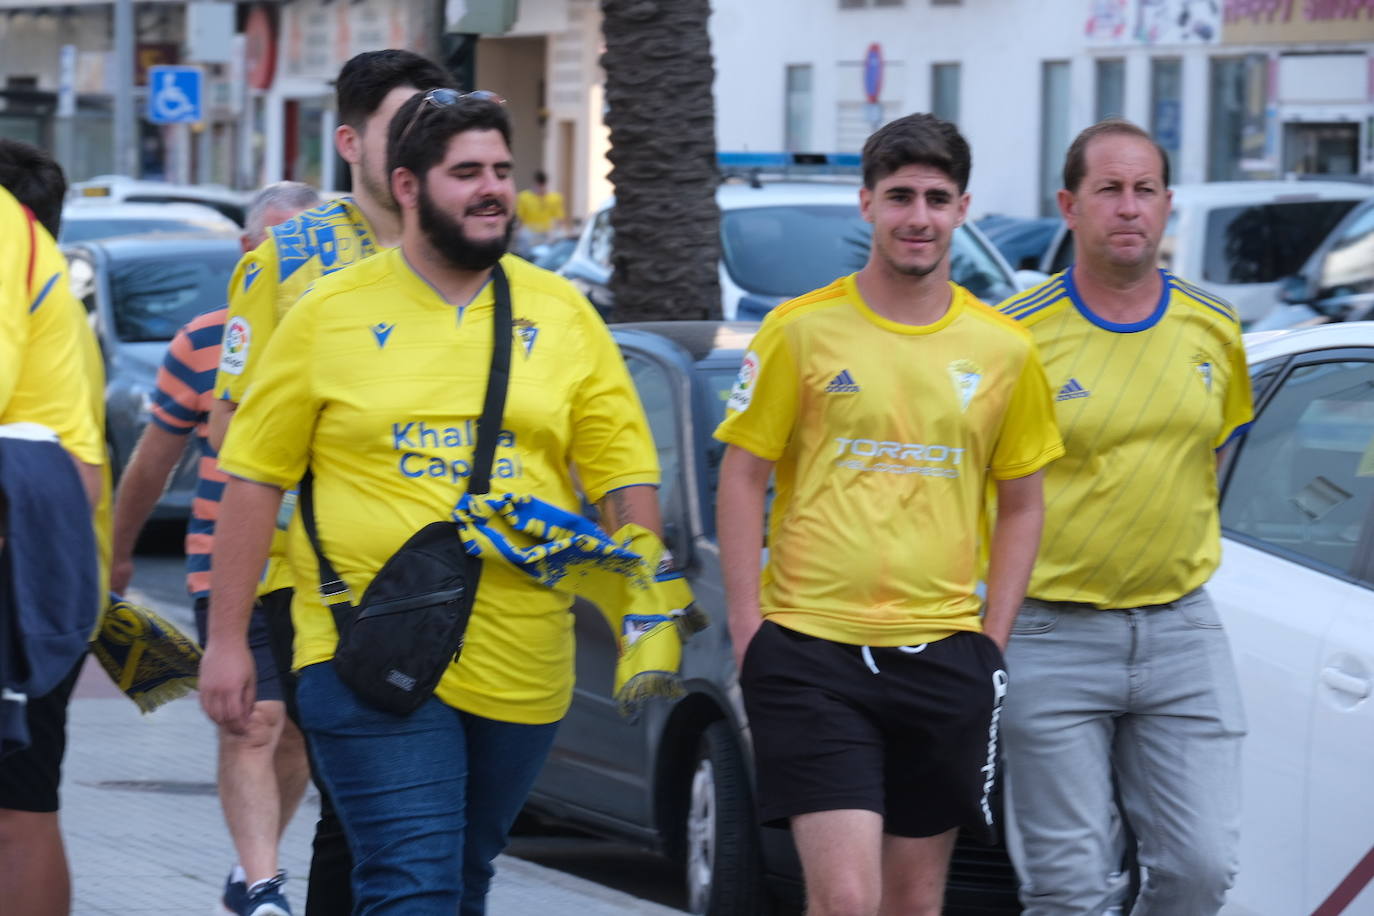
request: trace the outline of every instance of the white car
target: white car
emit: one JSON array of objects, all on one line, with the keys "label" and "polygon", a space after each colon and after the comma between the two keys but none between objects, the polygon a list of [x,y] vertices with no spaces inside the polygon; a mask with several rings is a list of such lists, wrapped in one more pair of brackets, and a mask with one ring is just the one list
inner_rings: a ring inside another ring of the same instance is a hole
[{"label": "white car", "polygon": [[1209,587],[1227,628],[1245,702],[1249,731],[1244,743],[1240,871],[1224,916],[1367,916],[1374,913],[1374,655],[1374,322],[1354,322],[1247,336],[1257,409],[1255,420],[1224,467],[1221,513],[1224,559]]},{"label": "white car", "polygon": [[69,244],[120,236],[153,233],[199,233],[219,235],[228,232],[238,232],[240,227],[228,217],[205,205],[186,203],[132,203],[116,202],[103,198],[74,198],[64,204],[58,243]]},{"label": "white car", "polygon": [[[1374,185],[1338,181],[1241,181],[1174,185],[1173,206],[1159,251],[1160,265],[1234,305],[1247,326],[1260,319],[1280,302],[1279,281],[1300,271],[1309,256],[1355,204],[1374,195]],[[1046,274],[1058,273],[1074,262],[1072,233],[1064,226],[1045,254],[1040,266]]]},{"label": "white car", "polygon": [[73,183],[68,190],[68,200],[100,200],[136,203],[193,203],[211,207],[235,222],[239,226],[243,225],[251,193],[237,191],[218,185],[208,184],[186,185],[157,181],[138,179],[115,175],[101,175],[82,182]]},{"label": "white car", "polygon": [[[722,184],[716,193],[721,212],[722,259],[719,267],[723,315],[726,320],[757,320],[782,301],[824,286],[862,267],[869,256],[871,227],[859,214],[857,183],[795,180],[746,184]],[[975,226],[967,223],[955,232],[950,253],[952,278],[991,305],[1045,278],[1038,271],[1015,272]],[[604,313],[610,313],[613,305],[609,291],[613,234],[610,218],[614,202],[610,200],[588,218],[572,254],[559,270]]]}]

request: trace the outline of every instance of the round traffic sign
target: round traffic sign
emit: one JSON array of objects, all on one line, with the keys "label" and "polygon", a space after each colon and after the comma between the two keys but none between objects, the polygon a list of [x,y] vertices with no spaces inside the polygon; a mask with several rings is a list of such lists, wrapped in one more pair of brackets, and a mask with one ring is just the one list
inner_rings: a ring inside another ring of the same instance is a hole
[{"label": "round traffic sign", "polygon": [[875,42],[868,47],[864,61],[863,71],[864,89],[868,103],[877,103],[881,93],[883,77],[883,60],[880,45]]}]

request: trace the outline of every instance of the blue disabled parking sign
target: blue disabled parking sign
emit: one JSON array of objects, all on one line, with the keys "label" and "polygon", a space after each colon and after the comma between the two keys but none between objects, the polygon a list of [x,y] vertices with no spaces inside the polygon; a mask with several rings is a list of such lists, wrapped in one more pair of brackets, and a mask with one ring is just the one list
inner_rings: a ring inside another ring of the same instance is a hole
[{"label": "blue disabled parking sign", "polygon": [[152,123],[163,124],[193,123],[202,120],[203,92],[203,75],[200,67],[188,66],[156,65],[148,68],[148,104],[147,117]]}]

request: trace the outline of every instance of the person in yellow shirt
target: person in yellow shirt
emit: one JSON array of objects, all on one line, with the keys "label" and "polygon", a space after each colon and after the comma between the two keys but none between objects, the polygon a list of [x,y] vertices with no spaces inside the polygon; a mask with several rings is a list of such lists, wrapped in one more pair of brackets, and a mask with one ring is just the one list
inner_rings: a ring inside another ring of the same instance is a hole
[{"label": "person in yellow shirt", "polygon": [[1075,266],[999,306],[1033,335],[1045,360],[1067,453],[1046,472],[1044,534],[1025,603],[1017,618],[1006,658],[1015,678],[1004,718],[1009,794],[1020,839],[1018,861],[1027,916],[1102,913],[1115,891],[1117,802],[1139,839],[1139,861],[1146,875],[1134,910],[1181,916],[1217,914],[1236,871],[1243,710],[1225,632],[1204,587],[1220,559],[1216,452],[1251,419],[1251,393],[1237,315],[1232,307],[1155,264],[1171,203],[1168,156],[1145,131],[1125,120],[1111,118],[1081,132],[1067,153],[1058,205],[1075,238]]},{"label": "person in yellow shirt", "polygon": [[517,197],[517,216],[520,226],[520,253],[529,254],[534,247],[551,241],[567,231],[567,220],[563,195],[559,192],[547,189],[547,174],[541,170],[534,172],[534,188],[520,191]]},{"label": "person in yellow shirt", "polygon": [[[282,320],[230,430],[219,464],[230,475],[214,550],[209,643],[201,668],[201,702],[214,721],[242,729],[252,697],[252,664],[244,638],[256,574],[266,554],[281,494],[310,472],[319,543],[355,601],[397,549],[421,527],[450,518],[465,491],[491,361],[496,282],[508,281],[514,316],[508,394],[491,473],[494,491],[528,495],[575,513],[583,491],[598,506],[609,531],[627,522],[658,532],[657,461],[646,420],[614,341],[594,310],[566,281],[505,253],[511,239],[514,198],[508,116],[492,95],[435,89],[403,104],[390,127],[391,188],[402,214],[401,245],[318,281]],[[339,642],[333,616],[319,596],[320,571],[298,512],[289,533],[296,586],[293,608],[299,715],[354,850],[353,887],[357,912],[418,914],[482,913],[493,861],[552,743],[557,723],[569,705],[573,683],[570,601],[509,564],[485,562],[460,657],[446,668],[434,694],[406,717],[367,706],[340,678],[331,660]]]},{"label": "person in yellow shirt", "polygon": [[[67,181],[60,168],[43,150],[14,141],[0,140],[0,299],[0,423],[36,423],[51,429],[74,460],[95,513],[94,520],[102,589],[109,562],[109,470],[104,444],[104,371],[98,345],[82,306],[69,291],[65,260],[55,243]],[[69,912],[71,884],[58,815],[62,760],[65,752],[67,707],[81,669],[79,660],[56,688],[40,697],[28,697],[24,713],[31,744],[0,759],[0,885],[5,912],[21,916],[50,916]],[[88,618],[94,621],[104,595],[92,595]]]},{"label": "person in yellow shirt", "polygon": [[[229,284],[229,306],[208,426],[208,440],[213,450],[222,448],[231,417],[257,375],[260,360],[284,314],[319,278],[336,273],[398,244],[401,218],[387,181],[387,129],[397,109],[417,91],[454,86],[451,76],[434,62],[406,49],[364,51],[343,64],[336,82],[336,104],[340,122],[334,137],[337,153],[349,164],[352,191],[348,197],[325,202],[267,230],[266,238],[241,259]],[[314,841],[306,916],[330,916],[353,909],[347,877],[352,860],[326,788],[316,779],[321,808]],[[277,879],[277,855],[272,831],[259,831],[260,841],[248,848],[226,882],[224,898],[227,909],[250,888]],[[290,654],[290,627],[279,626],[278,609],[290,603],[284,532],[275,538],[263,594],[275,656]],[[287,675],[282,681],[287,714],[295,716],[294,679]],[[282,518],[289,518],[292,493]]]},{"label": "person in yellow shirt", "polygon": [[[766,318],[745,358],[716,437],[728,444],[721,467],[717,511],[731,634],[754,746],[760,817],[765,823],[790,822],[804,871],[809,913],[938,913],[956,833],[962,825],[987,832],[994,821],[989,796],[996,770],[998,715],[1008,683],[1001,653],[1030,573],[1041,524],[1041,469],[1062,453],[1045,378],[1029,334],[950,281],[950,240],[969,210],[970,149],[953,125],[925,114],[903,117],[883,127],[865,143],[859,210],[873,226],[870,258],[859,272],[777,307]],[[991,482],[1001,509],[991,540],[986,602],[977,595],[986,493]],[[760,574],[768,481],[777,476],[768,537],[768,565]]]}]

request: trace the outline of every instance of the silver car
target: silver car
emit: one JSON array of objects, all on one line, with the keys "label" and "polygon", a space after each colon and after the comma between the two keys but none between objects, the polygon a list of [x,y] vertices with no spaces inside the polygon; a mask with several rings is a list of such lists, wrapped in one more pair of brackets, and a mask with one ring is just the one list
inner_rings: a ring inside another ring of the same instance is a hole
[{"label": "silver car", "polygon": [[[237,232],[214,234],[162,234],[113,238],[65,246],[74,293],[83,301],[99,339],[106,371],[107,444],[116,481],[122,473],[150,416],[157,373],[169,343],[181,326],[199,314],[223,305],[229,280],[242,253]],[[186,519],[197,487],[198,452],[192,448],[185,452],[169,485],[154,510],[154,519]]]}]

